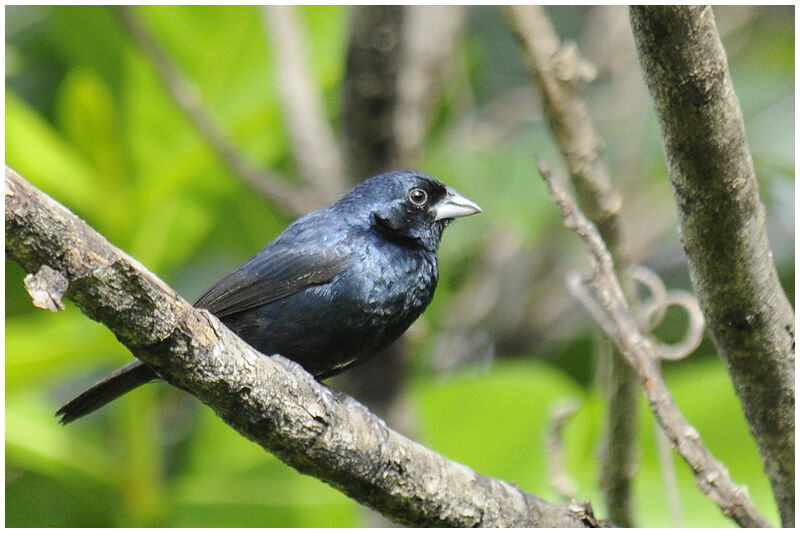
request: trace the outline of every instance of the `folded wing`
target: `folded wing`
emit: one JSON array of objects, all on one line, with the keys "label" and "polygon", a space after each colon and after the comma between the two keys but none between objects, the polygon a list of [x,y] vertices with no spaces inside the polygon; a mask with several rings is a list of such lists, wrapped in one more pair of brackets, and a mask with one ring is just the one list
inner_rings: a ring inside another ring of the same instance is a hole
[{"label": "folded wing", "polygon": [[325,248],[309,247],[298,249],[268,247],[246,263],[239,269],[222,279],[197,300],[194,306],[206,309],[218,317],[223,317],[267,304],[299,292],[309,287],[328,283],[344,270],[348,256],[340,246],[334,246]]}]

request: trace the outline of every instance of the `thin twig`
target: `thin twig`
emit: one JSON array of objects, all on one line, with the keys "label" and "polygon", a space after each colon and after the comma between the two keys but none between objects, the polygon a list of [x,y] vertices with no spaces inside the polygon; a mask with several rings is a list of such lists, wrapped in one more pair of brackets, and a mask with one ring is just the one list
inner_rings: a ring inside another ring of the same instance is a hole
[{"label": "thin twig", "polygon": [[[672,305],[678,305],[686,310],[689,317],[689,325],[682,341],[669,346],[651,337],[657,354],[660,359],[676,360],[685,357],[696,349],[702,338],[704,320],[697,301],[690,293],[683,291],[668,291],[660,277],[652,271],[640,265],[635,265],[629,269],[631,277],[646,286],[650,292],[650,297],[637,306],[640,328],[645,332],[650,332],[660,324],[666,315],[667,308]],[[674,527],[683,527],[683,523],[677,479],[671,443],[663,429],[657,425],[655,431],[658,460],[663,479],[667,503]]]},{"label": "thin twig", "polygon": [[679,528],[683,527],[683,520],[680,502],[680,498],[671,442],[661,426],[655,425],[658,460],[663,479],[666,496],[667,504],[673,523],[673,527]]},{"label": "thin twig", "polygon": [[578,488],[577,483],[569,475],[566,463],[563,435],[563,430],[566,423],[577,411],[579,407],[578,402],[573,399],[567,399],[560,402],[550,409],[549,426],[546,442],[548,476],[551,487],[557,492],[564,501],[571,502],[577,498]]},{"label": "thin twig", "polygon": [[132,37],[146,54],[175,103],[190,120],[198,132],[234,174],[274,202],[277,206],[291,215],[303,214],[317,206],[319,202],[314,200],[313,191],[304,191],[293,186],[279,175],[262,170],[250,161],[234,146],[217,121],[203,105],[202,98],[197,87],[190,82],[141,21],[130,6],[115,6],[120,19]]},{"label": "thin twig", "polygon": [[[633,282],[627,277],[628,254],[619,219],[621,198],[612,185],[608,168],[602,153],[603,143],[596,131],[586,106],[579,94],[579,83],[596,75],[594,67],[581,57],[573,42],[562,45],[542,6],[520,6],[507,7],[508,18],[520,43],[532,80],[540,95],[544,112],[566,162],[581,206],[607,243],[628,301],[635,304]],[[611,519],[625,527],[634,524],[631,483],[639,459],[636,450],[636,429],[638,422],[638,390],[635,377],[618,353],[612,350],[606,387],[608,405],[601,459],[601,485]]]},{"label": "thin twig", "polygon": [[325,200],[332,200],[347,187],[343,172],[343,157],[335,139],[333,131],[327,120],[322,94],[312,76],[307,48],[308,36],[298,19],[296,6],[284,5],[268,5],[262,7],[262,15],[276,63],[286,121],[291,138],[292,149],[301,178],[311,187],[317,190]]},{"label": "thin twig", "polygon": [[702,491],[719,506],[725,515],[730,516],[743,527],[769,527],[769,523],[754,506],[745,488],[735,484],[728,471],[710,452],[703,443],[697,430],[688,423],[681,413],[659,372],[657,354],[649,338],[641,332],[626,300],[614,271],[613,260],[597,229],[579,209],[575,201],[552,176],[548,168],[539,162],[539,169],[560,209],[566,226],[575,230],[588,248],[593,274],[588,284],[610,319],[601,324],[640,379],[651,409],[678,452],[686,461],[695,473],[695,480]]},{"label": "thin twig", "polygon": [[578,91],[579,84],[584,80],[593,76],[593,67],[580,57],[574,44],[562,45],[542,6],[510,6],[508,10],[509,20],[520,43],[531,77],[541,96],[543,109],[566,162],[580,202],[589,219],[593,221],[612,248],[612,255],[619,262],[625,258],[620,231],[619,215],[622,199],[613,187],[603,154],[603,143],[596,131],[586,106]]}]

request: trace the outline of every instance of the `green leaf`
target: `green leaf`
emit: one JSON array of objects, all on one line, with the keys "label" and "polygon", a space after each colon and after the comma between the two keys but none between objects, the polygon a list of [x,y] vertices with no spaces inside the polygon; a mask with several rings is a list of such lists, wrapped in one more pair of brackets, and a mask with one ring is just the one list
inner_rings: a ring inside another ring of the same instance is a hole
[{"label": "green leaf", "polygon": [[453,460],[463,463],[483,474],[503,479],[544,497],[551,493],[547,481],[544,446],[548,423],[548,406],[566,398],[576,398],[580,401],[583,395],[579,387],[567,377],[551,367],[527,359],[515,361],[498,361],[485,375],[476,375],[465,372],[437,382],[423,382],[414,387],[414,395],[420,420],[420,435],[429,446]]},{"label": "green leaf", "polygon": [[358,505],[338,491],[314,478],[300,474],[257,445],[243,438],[206,408],[202,408],[200,415],[196,421],[194,438],[188,451],[186,467],[169,489],[172,525],[182,527],[214,526],[227,527],[274,527],[291,523],[299,527],[352,527],[357,525]]},{"label": "green leaf", "polygon": [[6,91],[5,105],[6,121],[6,158],[7,164],[22,174],[26,179],[78,213],[96,222],[102,219],[102,208],[104,204],[95,183],[101,181],[90,161],[62,137],[58,132],[23,101],[11,91]]},{"label": "green leaf", "polygon": [[92,163],[97,172],[104,177],[106,182],[113,187],[118,188],[124,184],[124,171],[116,105],[110,89],[95,72],[84,68],[78,68],[69,72],[62,84],[60,98],[57,104],[58,123],[61,129],[75,148],[83,153]]},{"label": "green leaf", "polygon": [[29,386],[36,383],[50,383],[77,374],[87,375],[97,366],[109,366],[130,358],[130,354],[104,325],[90,320],[71,304],[67,302],[67,309],[57,314],[41,311],[20,317],[7,317],[5,322],[6,332],[6,384],[8,392],[15,392],[17,387]]},{"label": "green leaf", "polygon": [[6,445],[6,458],[9,463],[52,476],[67,479],[77,476],[99,483],[113,485],[118,471],[116,464],[101,445],[102,441],[97,434],[73,430],[69,431],[58,424],[50,405],[46,404],[35,394],[26,394],[18,393],[7,401],[5,413]]}]

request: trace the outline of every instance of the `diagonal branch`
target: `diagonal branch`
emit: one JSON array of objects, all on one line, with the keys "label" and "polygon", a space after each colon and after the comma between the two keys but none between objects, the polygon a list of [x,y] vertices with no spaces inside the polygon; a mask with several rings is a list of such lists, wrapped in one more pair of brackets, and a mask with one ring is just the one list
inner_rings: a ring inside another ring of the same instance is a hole
[{"label": "diagonal branch", "polygon": [[292,215],[300,215],[314,208],[318,202],[314,201],[313,191],[303,191],[276,174],[262,170],[240,153],[222,129],[218,122],[203,105],[198,89],[188,80],[129,6],[116,6],[116,10],[120,19],[130,34],[146,54],[175,103],[189,119],[196,129],[234,174],[271,200],[280,208]]},{"label": "diagonal branch", "polygon": [[347,186],[343,173],[343,157],[337,145],[333,131],[326,119],[323,98],[312,79],[306,45],[307,36],[304,32],[297,15],[297,6],[283,5],[268,5],[261,8],[263,18],[269,37],[277,67],[283,104],[286,114],[286,123],[292,140],[291,144],[300,175],[305,182],[327,200],[334,200]]},{"label": "diagonal branch", "polygon": [[391,430],[356,401],[321,384],[295,364],[276,356],[270,358],[256,352],[207,312],[193,308],[161,280],[111,244],[75,215],[6,167],[6,254],[35,276],[35,291],[47,293],[46,301],[58,302],[62,295],[72,299],[87,316],[108,326],[121,342],[171,384],[187,391],[209,406],[232,427],[301,472],[317,477],[401,524],[420,526],[553,526],[581,527],[595,518],[578,517],[567,508],[546,502],[504,481],[483,476],[416,443]]},{"label": "diagonal branch", "polygon": [[724,514],[731,517],[743,527],[769,527],[768,523],[751,501],[746,489],[737,485],[731,478],[729,472],[711,453],[703,443],[697,430],[684,418],[662,378],[658,366],[658,356],[650,339],[641,332],[626,300],[614,271],[613,260],[597,229],[578,208],[575,201],[560,184],[555,181],[546,167],[540,163],[540,171],[560,209],[566,226],[576,231],[588,249],[593,270],[589,285],[595,297],[605,310],[608,320],[602,322],[605,332],[615,344],[639,377],[651,409],[677,451],[695,472],[695,481],[703,492],[720,507]]},{"label": "diagonal branch", "polygon": [[710,6],[638,6],[630,9],[631,24],[642,69],[658,115],[669,175],[677,205],[682,239],[690,267],[691,279],[719,355],[724,360],[759,450],[776,498],[784,527],[794,526],[795,468],[795,393],[794,312],[779,282],[765,229],[765,209],[760,200],[758,185],[746,138],[742,114],[728,70],[727,61]]}]

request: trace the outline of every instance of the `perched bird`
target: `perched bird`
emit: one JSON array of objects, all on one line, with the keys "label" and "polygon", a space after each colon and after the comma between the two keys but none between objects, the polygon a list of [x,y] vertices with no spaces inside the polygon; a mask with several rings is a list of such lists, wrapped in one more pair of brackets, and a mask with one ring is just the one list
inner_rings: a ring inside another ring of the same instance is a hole
[{"label": "perched bird", "polygon": [[[328,378],[371,356],[400,337],[431,302],[438,280],[437,251],[443,231],[452,219],[482,212],[478,205],[435,178],[415,171],[403,170],[382,174],[362,182],[335,204],[303,216],[287,227],[277,238],[239,268],[209,289],[194,305],[212,312],[229,328],[262,354],[279,354],[298,363],[318,379]],[[150,367],[137,360],[109,375],[58,410],[64,424],[86,415],[135,388],[159,377]]]}]

